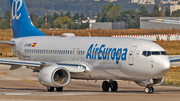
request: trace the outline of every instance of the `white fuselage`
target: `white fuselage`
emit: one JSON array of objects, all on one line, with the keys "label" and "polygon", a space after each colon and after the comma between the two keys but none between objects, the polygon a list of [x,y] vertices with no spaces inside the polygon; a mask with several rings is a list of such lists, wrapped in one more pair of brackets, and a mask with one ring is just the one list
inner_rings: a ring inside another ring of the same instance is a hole
[{"label": "white fuselage", "polygon": [[166,52],[163,48],[156,44],[150,41],[145,40],[141,40],[133,38],[122,38],[100,37],[70,37],[48,36],[43,36],[39,37],[35,36],[36,37],[26,37],[22,38],[12,39],[15,43],[15,47],[11,47],[19,59],[23,60],[36,61],[41,61],[55,63],[63,63],[71,65],[76,64],[82,64],[88,67],[88,72],[79,74],[72,73],[71,76],[72,78],[83,79],[104,80],[108,79],[125,80],[145,80],[153,78],[155,79],[162,78],[166,74],[170,67],[169,59],[167,55],[161,55],[163,54],[156,55],[144,56],[143,53],[144,51],[155,52]]}]

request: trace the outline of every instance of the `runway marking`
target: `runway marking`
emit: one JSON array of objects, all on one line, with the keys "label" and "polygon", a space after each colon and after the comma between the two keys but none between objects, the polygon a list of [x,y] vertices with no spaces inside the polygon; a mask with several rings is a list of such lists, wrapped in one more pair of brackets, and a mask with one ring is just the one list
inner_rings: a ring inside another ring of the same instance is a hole
[{"label": "runway marking", "polygon": [[29,95],[42,96],[72,96],[75,95],[73,96],[82,95],[94,95],[97,93],[90,93],[92,94],[88,93],[86,94],[84,93],[0,93],[0,95],[15,95],[16,96],[23,95],[21,96],[26,95],[24,96]]},{"label": "runway marking", "polygon": [[0,99],[0,101],[60,101],[58,100],[10,100]]},{"label": "runway marking", "polygon": [[1,72],[0,75],[7,77],[15,78],[18,79],[23,80],[34,83],[39,84],[41,84],[39,82],[31,80],[24,78],[22,78],[14,76],[6,75],[8,74],[5,74],[9,72]]}]

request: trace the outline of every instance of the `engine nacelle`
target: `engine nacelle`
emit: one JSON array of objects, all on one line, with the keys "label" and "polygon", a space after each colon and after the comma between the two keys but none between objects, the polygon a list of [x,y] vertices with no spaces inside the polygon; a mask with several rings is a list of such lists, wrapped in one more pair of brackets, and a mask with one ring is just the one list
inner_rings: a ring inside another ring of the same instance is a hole
[{"label": "engine nacelle", "polygon": [[163,83],[164,79],[164,76],[163,78],[157,79],[151,79],[143,81],[136,81],[134,82],[140,86],[146,87],[148,85],[157,86]]},{"label": "engine nacelle", "polygon": [[43,85],[45,86],[54,87],[63,87],[67,85],[70,81],[71,79],[69,71],[65,68],[64,67],[54,66],[48,66],[50,67],[46,67],[41,70],[38,75],[39,82]]}]

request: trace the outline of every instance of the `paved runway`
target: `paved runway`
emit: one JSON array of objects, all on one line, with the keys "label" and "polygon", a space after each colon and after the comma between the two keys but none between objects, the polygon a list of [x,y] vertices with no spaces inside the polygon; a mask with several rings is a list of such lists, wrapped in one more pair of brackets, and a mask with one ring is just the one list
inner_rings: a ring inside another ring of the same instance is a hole
[{"label": "paved runway", "polygon": [[73,101],[179,101],[180,99],[180,85],[179,87],[171,86],[160,86],[154,87],[156,91],[152,94],[145,94],[144,92],[144,88],[137,85],[133,82],[131,82],[128,86],[128,81],[118,81],[119,86],[118,88],[118,92],[102,92],[101,86],[103,81],[97,81],[96,83],[93,81],[71,80],[70,84],[68,86],[64,87],[64,91],[62,92],[47,92],[46,87],[42,86],[38,81],[37,77],[37,73],[33,73],[32,70],[28,69],[24,67],[20,69],[12,71],[9,71],[10,66],[2,65],[0,65],[0,101],[26,101],[30,100],[37,101],[35,100],[42,101]]}]

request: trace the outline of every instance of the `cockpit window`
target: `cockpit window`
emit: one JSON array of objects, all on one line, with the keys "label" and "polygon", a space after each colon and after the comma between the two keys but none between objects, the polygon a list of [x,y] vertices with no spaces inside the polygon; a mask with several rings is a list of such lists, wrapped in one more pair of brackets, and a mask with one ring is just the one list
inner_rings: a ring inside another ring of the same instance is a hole
[{"label": "cockpit window", "polygon": [[147,51],[147,56],[151,56],[151,52],[149,51]]},{"label": "cockpit window", "polygon": [[142,55],[146,56],[146,51],[143,51]]},{"label": "cockpit window", "polygon": [[143,51],[142,55],[146,56],[150,56],[151,54],[151,52],[149,51]]},{"label": "cockpit window", "polygon": [[159,51],[152,51],[151,54],[154,55],[161,55]]},{"label": "cockpit window", "polygon": [[142,55],[146,56],[147,57],[153,55],[166,55],[168,54],[164,51],[143,51]]},{"label": "cockpit window", "polygon": [[168,54],[164,51],[161,51],[161,55],[166,55]]}]

